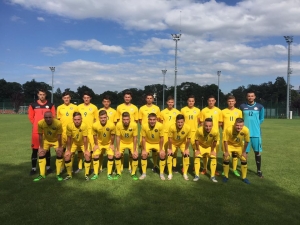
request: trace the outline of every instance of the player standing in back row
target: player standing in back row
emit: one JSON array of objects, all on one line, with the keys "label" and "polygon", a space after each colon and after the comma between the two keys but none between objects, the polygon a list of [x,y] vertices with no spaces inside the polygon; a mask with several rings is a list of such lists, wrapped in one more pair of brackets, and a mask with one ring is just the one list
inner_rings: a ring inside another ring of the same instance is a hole
[{"label": "player standing in back row", "polygon": [[[242,104],[240,107],[243,113],[243,116],[245,124],[249,129],[250,131],[250,140],[251,146],[254,151],[256,164],[257,168],[257,175],[262,178],[263,177],[261,169],[261,155],[262,149],[261,130],[260,126],[264,120],[264,107],[260,104],[254,101],[256,97],[254,91],[251,90],[247,92],[247,102]],[[250,143],[247,148],[246,152],[249,153],[250,149]]]}]

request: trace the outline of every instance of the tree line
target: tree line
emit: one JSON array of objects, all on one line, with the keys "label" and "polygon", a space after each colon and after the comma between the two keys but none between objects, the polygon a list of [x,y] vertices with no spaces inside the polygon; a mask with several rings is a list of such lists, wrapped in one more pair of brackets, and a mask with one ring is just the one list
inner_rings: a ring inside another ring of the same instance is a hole
[{"label": "tree line", "polygon": [[[271,81],[257,85],[253,84],[249,84],[248,86],[240,86],[230,92],[231,93],[224,94],[220,88],[219,95],[220,108],[226,108],[226,99],[228,95],[235,95],[237,102],[237,106],[244,102],[247,90],[254,90],[257,96],[256,100],[264,105],[272,106],[279,105],[286,106],[287,84],[283,77],[277,77],[273,83]],[[37,90],[41,88],[47,90],[48,99],[50,99],[51,93],[51,87],[49,84],[42,82],[38,82],[34,79],[23,84],[16,82],[8,82],[1,78],[0,83],[0,102],[10,102],[11,106],[18,112],[20,106],[28,104],[36,100]],[[214,95],[217,99],[218,86],[214,84],[206,85],[202,86],[193,82],[184,82],[177,86],[177,104],[178,108],[186,104],[186,100],[190,95],[194,95],[196,98],[196,105],[201,108],[206,107],[206,100],[210,95]],[[72,90],[68,88],[62,91],[59,87],[53,94],[53,101],[56,106],[62,103],[61,96],[64,91],[69,91],[72,97],[72,101],[78,104],[82,102],[82,94],[86,91],[90,91],[92,98],[92,102],[99,107],[101,106],[102,99],[104,95],[109,95],[112,100],[112,105],[115,106],[123,102],[123,94],[125,90],[118,92],[116,91],[106,91],[100,94],[96,94],[92,89],[85,85],[78,87],[76,91]],[[144,89],[132,88],[126,90],[130,90],[133,94],[132,102],[138,106],[144,105],[145,94],[150,93],[155,93],[157,97],[155,101],[157,105],[162,106],[163,98],[163,85],[161,84],[144,85]],[[295,90],[291,90],[291,109],[296,110],[300,108],[300,94]],[[174,95],[174,86],[165,86],[165,100],[170,95]]]}]

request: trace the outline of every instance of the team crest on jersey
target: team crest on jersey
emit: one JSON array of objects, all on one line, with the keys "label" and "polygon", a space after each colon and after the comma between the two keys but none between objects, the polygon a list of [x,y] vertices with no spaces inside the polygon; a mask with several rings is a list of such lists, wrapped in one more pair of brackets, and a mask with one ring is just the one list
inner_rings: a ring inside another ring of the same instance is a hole
[{"label": "team crest on jersey", "polygon": [[83,130],[79,129],[79,133],[80,132]]},{"label": "team crest on jersey", "polygon": [[245,134],[242,132],[239,134],[243,136]]},{"label": "team crest on jersey", "polygon": [[106,127],[106,131],[109,131],[111,129],[107,128]]},{"label": "team crest on jersey", "polygon": [[49,106],[47,105],[46,104],[45,108],[49,109]]},{"label": "team crest on jersey", "polygon": [[89,108],[89,111],[92,111],[92,108]]},{"label": "team crest on jersey", "polygon": [[194,114],[196,114],[196,111],[193,111]]},{"label": "team crest on jersey", "polygon": [[208,135],[211,137],[214,135],[210,134]]},{"label": "team crest on jersey", "polygon": [[233,114],[237,115],[239,113],[236,112]]},{"label": "team crest on jersey", "polygon": [[129,110],[133,111],[135,109],[132,108]]},{"label": "team crest on jersey", "polygon": [[214,114],[217,114],[217,111],[214,111]]},{"label": "team crest on jersey", "polygon": [[70,110],[73,110],[73,107],[70,107]]},{"label": "team crest on jersey", "polygon": [[110,116],[112,113],[113,112],[109,112]]},{"label": "team crest on jersey", "polygon": [[176,112],[173,112],[174,115],[176,115]]},{"label": "team crest on jersey", "polygon": [[132,128],[129,128],[129,131],[132,131]]},{"label": "team crest on jersey", "polygon": [[155,109],[152,109],[152,112],[155,112]]},{"label": "team crest on jersey", "polygon": [[180,133],[184,135],[186,133],[183,131]]},{"label": "team crest on jersey", "polygon": [[56,127],[52,127],[53,131],[54,130],[58,129]]},{"label": "team crest on jersey", "polygon": [[254,107],[254,110],[258,110],[258,108],[256,107]]},{"label": "team crest on jersey", "polygon": [[153,130],[156,132],[158,132],[158,129]]}]

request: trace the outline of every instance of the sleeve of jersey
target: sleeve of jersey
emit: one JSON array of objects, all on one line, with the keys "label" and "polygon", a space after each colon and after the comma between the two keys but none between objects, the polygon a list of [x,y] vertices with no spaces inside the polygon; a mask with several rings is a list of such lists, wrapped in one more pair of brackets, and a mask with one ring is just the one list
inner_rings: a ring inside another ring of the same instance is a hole
[{"label": "sleeve of jersey", "polygon": [[92,132],[93,136],[97,136],[97,131],[96,124],[93,124],[92,127]]},{"label": "sleeve of jersey", "polygon": [[200,139],[199,136],[199,130],[197,130],[195,134],[195,140],[199,140]]},{"label": "sleeve of jersey", "polygon": [[117,123],[116,130],[116,135],[119,136],[121,135],[120,127]]},{"label": "sleeve of jersey", "polygon": [[214,141],[218,141],[220,139],[220,135],[219,132],[216,132],[216,135]]},{"label": "sleeve of jersey", "polygon": [[117,120],[120,119],[119,107],[117,107],[116,113],[114,118],[114,122],[115,122],[119,121]]},{"label": "sleeve of jersey", "polygon": [[133,130],[133,136],[137,136],[138,134],[138,129],[137,124],[135,124]]},{"label": "sleeve of jersey", "polygon": [[88,136],[88,129],[86,125],[85,125],[82,130],[82,136]]},{"label": "sleeve of jersey", "polygon": [[113,134],[113,136],[116,132],[116,128],[114,124],[111,128],[111,134]]},{"label": "sleeve of jersey", "polygon": [[42,122],[42,120],[38,122],[38,133],[41,134],[43,133]]},{"label": "sleeve of jersey", "polygon": [[143,109],[142,107],[141,107],[138,112],[138,119],[142,119],[143,117],[142,113]]},{"label": "sleeve of jersey", "polygon": [[146,136],[146,132],[144,128],[144,126],[142,126],[141,131],[141,136],[144,137]]},{"label": "sleeve of jersey", "polygon": [[169,127],[168,136],[168,137],[172,138],[173,136],[173,131],[172,127]]},{"label": "sleeve of jersey", "polygon": [[98,109],[95,105],[94,114],[95,122],[98,121],[99,121],[98,113]]},{"label": "sleeve of jersey", "polygon": [[164,136],[164,130],[163,126],[161,126],[159,134],[160,137]]},{"label": "sleeve of jersey", "polygon": [[34,110],[31,105],[28,107],[28,117],[31,123],[33,124],[34,122],[34,118],[35,114]]},{"label": "sleeve of jersey", "polygon": [[262,110],[261,108],[259,116],[260,124],[262,124],[264,120],[264,107],[262,107]]},{"label": "sleeve of jersey", "polygon": [[67,136],[71,136],[72,132],[72,130],[70,126],[70,124],[67,125],[66,134]]},{"label": "sleeve of jersey", "polygon": [[222,112],[223,111],[219,110],[219,122],[223,122],[223,117]]},{"label": "sleeve of jersey", "polygon": [[157,107],[157,113],[156,114],[158,119],[160,116],[161,112],[159,107]]},{"label": "sleeve of jersey", "polygon": [[199,115],[199,118],[200,122],[204,122],[203,116],[204,112],[203,110],[202,110]]},{"label": "sleeve of jersey", "polygon": [[138,109],[139,108],[135,107],[136,108],[134,116],[134,120],[137,120],[135,121],[139,120],[139,114]]},{"label": "sleeve of jersey", "polygon": [[59,123],[58,126],[58,130],[57,134],[62,134],[62,123]]},{"label": "sleeve of jersey", "polygon": [[188,129],[187,138],[191,138],[192,132],[191,134],[191,129],[190,128]]},{"label": "sleeve of jersey", "polygon": [[239,110],[239,115],[238,113],[239,118],[243,118],[243,114],[241,110]]},{"label": "sleeve of jersey", "polygon": [[229,131],[227,128],[224,133],[223,131],[223,136],[222,140],[224,141],[228,141],[228,137]]},{"label": "sleeve of jersey", "polygon": [[56,115],[55,106],[53,104],[51,108],[52,115]]}]

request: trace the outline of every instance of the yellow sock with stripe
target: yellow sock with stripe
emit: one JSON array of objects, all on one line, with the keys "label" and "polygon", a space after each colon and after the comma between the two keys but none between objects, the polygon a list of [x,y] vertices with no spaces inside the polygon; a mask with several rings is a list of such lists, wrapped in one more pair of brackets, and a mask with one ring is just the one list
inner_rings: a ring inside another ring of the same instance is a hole
[{"label": "yellow sock with stripe", "polygon": [[172,162],[173,167],[176,167],[177,165],[177,153],[176,151],[173,155],[172,159],[173,157]]},{"label": "yellow sock with stripe", "polygon": [[168,173],[171,174],[172,174],[173,161],[173,157],[172,156],[168,156],[167,159]]},{"label": "yellow sock with stripe", "polygon": [[117,174],[121,175],[121,172],[122,162],[121,158],[116,158],[115,160],[115,164],[117,172]]},{"label": "yellow sock with stripe", "polygon": [[138,165],[138,159],[132,159],[132,164],[131,171],[132,169],[131,175],[135,175]]},{"label": "yellow sock with stripe", "polygon": [[78,151],[77,158],[78,156],[78,169],[82,169],[83,161],[83,155],[84,155],[82,151]]},{"label": "yellow sock with stripe", "polygon": [[[99,166],[98,168],[101,172],[103,169],[103,158],[104,158],[103,154],[100,154],[99,159]],[[94,167],[94,169],[95,169],[95,168]]]},{"label": "yellow sock with stripe", "polygon": [[[62,155],[63,159],[61,166],[61,170],[62,170],[66,167],[65,166],[64,153],[63,151]],[[64,149],[65,151],[65,148]]]},{"label": "yellow sock with stripe", "polygon": [[99,166],[100,162],[99,164],[99,158],[94,158],[93,161],[94,174],[98,175],[99,173]]},{"label": "yellow sock with stripe", "polygon": [[206,157],[204,157],[202,158],[203,162],[203,169],[207,170],[208,158]]},{"label": "yellow sock with stripe", "polygon": [[141,163],[142,171],[143,174],[146,174],[147,164],[147,159],[141,159]]},{"label": "yellow sock with stripe", "polygon": [[88,176],[90,171],[90,169],[91,161],[85,161],[84,164],[85,172],[85,176]]},{"label": "yellow sock with stripe", "polygon": [[242,180],[243,178],[244,180],[247,176],[247,162],[243,162],[242,160],[241,165]]},{"label": "yellow sock with stripe", "polygon": [[237,155],[233,153],[232,154],[232,167],[233,171],[237,170],[238,160]]},{"label": "yellow sock with stripe", "polygon": [[197,176],[199,176],[199,173],[201,165],[200,157],[195,157],[194,160],[195,174]]},{"label": "yellow sock with stripe", "polygon": [[158,154],[157,151],[152,151],[152,157],[153,163],[153,167],[157,167]]},{"label": "yellow sock with stripe", "polygon": [[61,171],[61,166],[63,161],[63,157],[62,156],[60,157],[57,156],[56,159],[56,175],[60,175]]},{"label": "yellow sock with stripe", "polygon": [[40,175],[45,176],[46,168],[46,159],[44,155],[43,157],[39,157],[39,161],[38,159],[39,163]]},{"label": "yellow sock with stripe", "polygon": [[183,157],[183,164],[184,172],[182,173],[187,174],[188,168],[189,168],[190,160],[189,156],[185,156],[187,157]]},{"label": "yellow sock with stripe", "polygon": [[108,157],[107,166],[107,173],[108,175],[112,174],[112,170],[114,162],[114,160],[113,159],[109,159]]},{"label": "yellow sock with stripe", "polygon": [[225,160],[223,163],[223,169],[224,175],[227,179],[228,178],[229,170],[229,161],[226,162]]},{"label": "yellow sock with stripe", "polygon": [[210,163],[211,177],[214,177],[215,175],[217,165],[217,161],[215,157],[212,157]]},{"label": "yellow sock with stripe", "polygon": [[164,174],[164,172],[166,161],[165,159],[160,159],[159,164],[160,174]]},{"label": "yellow sock with stripe", "polygon": [[68,161],[65,161],[65,165],[68,176],[71,176],[72,178],[72,160]]}]

